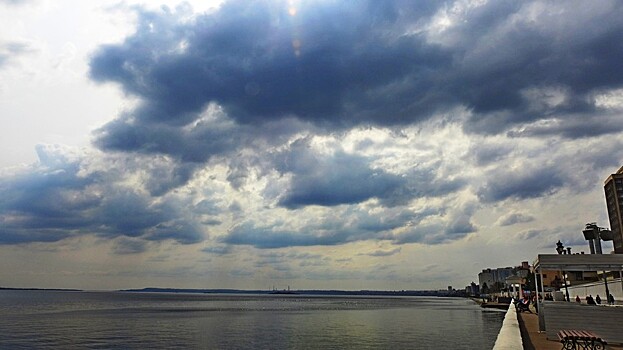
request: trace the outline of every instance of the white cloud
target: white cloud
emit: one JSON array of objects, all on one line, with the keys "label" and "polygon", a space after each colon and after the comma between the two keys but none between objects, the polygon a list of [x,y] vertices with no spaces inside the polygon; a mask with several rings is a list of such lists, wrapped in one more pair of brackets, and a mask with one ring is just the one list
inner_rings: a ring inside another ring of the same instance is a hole
[{"label": "white cloud", "polygon": [[608,109],[619,110],[619,111],[623,109],[623,89],[613,89],[597,95],[595,98],[595,106]]}]

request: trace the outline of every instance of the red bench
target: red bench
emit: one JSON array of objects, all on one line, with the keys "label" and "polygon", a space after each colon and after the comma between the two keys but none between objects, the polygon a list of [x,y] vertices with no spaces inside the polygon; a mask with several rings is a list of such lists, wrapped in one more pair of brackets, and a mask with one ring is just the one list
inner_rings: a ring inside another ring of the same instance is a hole
[{"label": "red bench", "polygon": [[600,337],[596,334],[590,331],[580,330],[561,330],[557,333],[559,340],[563,345],[562,349],[594,349],[598,350],[601,349],[605,349],[607,342]]}]

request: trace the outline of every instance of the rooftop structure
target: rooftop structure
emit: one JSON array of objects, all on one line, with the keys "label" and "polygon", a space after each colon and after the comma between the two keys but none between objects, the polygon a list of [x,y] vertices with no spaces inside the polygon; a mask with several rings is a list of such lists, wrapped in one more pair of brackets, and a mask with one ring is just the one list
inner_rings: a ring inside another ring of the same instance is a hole
[{"label": "rooftop structure", "polygon": [[[555,339],[558,331],[562,329],[580,329],[593,331],[599,334],[610,342],[623,343],[623,334],[619,326],[623,323],[623,308],[606,306],[600,307],[585,305],[574,302],[551,302],[539,300],[538,304],[539,314],[539,330],[546,332],[548,339]],[[534,264],[535,271],[539,276],[546,270],[577,271],[623,271],[623,255],[615,254],[539,254]],[[615,285],[611,283],[610,288],[616,288],[619,292],[623,288],[622,284]],[[543,286],[537,285],[538,292],[543,294]],[[605,290],[608,291],[608,282],[604,281]]]}]

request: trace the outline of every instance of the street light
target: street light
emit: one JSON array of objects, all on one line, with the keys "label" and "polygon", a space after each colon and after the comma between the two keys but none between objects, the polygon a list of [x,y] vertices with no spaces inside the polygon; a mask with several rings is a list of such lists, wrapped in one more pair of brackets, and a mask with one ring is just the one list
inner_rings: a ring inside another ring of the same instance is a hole
[{"label": "street light", "polygon": [[[565,253],[565,249],[563,243],[559,240],[556,244],[556,250],[559,255],[561,255]],[[561,271],[563,276],[563,280],[565,287],[566,297],[566,301],[570,301],[567,283],[565,271]],[[570,250],[569,253],[570,255]]]}]

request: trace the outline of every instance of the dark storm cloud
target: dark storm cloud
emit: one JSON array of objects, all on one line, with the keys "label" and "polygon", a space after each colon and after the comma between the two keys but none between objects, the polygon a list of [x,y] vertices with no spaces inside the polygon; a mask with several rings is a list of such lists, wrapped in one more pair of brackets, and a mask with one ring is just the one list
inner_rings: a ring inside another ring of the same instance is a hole
[{"label": "dark storm cloud", "polygon": [[[40,149],[40,165],[22,174],[0,177],[0,241],[4,244],[57,240],[87,233],[113,239],[128,238],[113,249],[119,253],[140,252],[147,240],[172,240],[186,244],[204,240],[203,226],[224,223],[217,217],[229,203],[234,227],[217,241],[226,245],[205,249],[207,253],[226,254],[228,245],[250,245],[260,248],[343,244],[363,240],[385,240],[394,243],[438,244],[462,238],[478,229],[471,221],[474,209],[469,206],[456,213],[443,204],[414,212],[404,208],[419,198],[440,198],[467,189],[469,175],[442,174],[444,160],[420,163],[398,173],[381,165],[383,160],[369,155],[379,145],[371,138],[356,145],[354,155],[334,145],[314,147],[305,139],[327,134],[339,144],[336,132],[348,132],[352,127],[376,125],[394,128],[421,123],[445,111],[444,120],[463,123],[463,129],[472,133],[501,134],[519,139],[559,135],[565,138],[591,138],[623,130],[616,108],[597,104],[598,97],[623,86],[623,3],[616,1],[583,2],[489,1],[482,5],[417,1],[305,2],[291,16],[287,1],[228,1],[215,11],[193,17],[187,8],[154,12],[138,9],[136,32],[118,44],[101,46],[92,56],[89,74],[94,81],[116,83],[139,103],[93,133],[95,146],[120,159],[107,169],[86,171],[85,160],[67,159],[58,153]],[[350,222],[325,217],[312,225],[290,227],[247,221],[244,202],[216,203],[212,197],[191,205],[178,202],[169,194],[195,177],[197,171],[218,163],[228,166],[226,179],[234,190],[242,191],[254,177],[281,175],[283,187],[265,189],[265,200],[296,212],[307,206],[329,206],[345,212]],[[554,193],[573,178],[550,164],[563,164],[557,159],[550,163],[515,169],[498,168],[488,171],[474,191],[483,202],[534,198]],[[488,168],[513,156],[513,147],[486,143],[470,148],[475,164]],[[30,47],[14,43],[0,45],[0,67],[15,55],[26,53]],[[378,201],[381,214],[370,214],[355,204]],[[618,160],[598,155],[592,162],[613,166]],[[603,148],[614,154],[621,148],[615,140]],[[444,10],[448,21],[436,22]],[[404,227],[399,236],[391,232]]]},{"label": "dark storm cloud", "polygon": [[[476,227],[469,221],[476,207],[472,205],[464,205],[450,213],[446,215],[446,209],[430,208],[416,212],[407,209],[389,208],[381,212],[371,213],[364,211],[359,211],[351,208],[341,213],[337,217],[319,217],[312,223],[295,230],[287,230],[276,224],[272,225],[249,221],[235,226],[224,236],[218,237],[221,243],[236,245],[249,245],[262,249],[304,246],[321,246],[340,245],[353,242],[372,240],[389,241],[396,244],[414,243],[437,244],[459,239],[476,230]],[[422,220],[429,218],[438,219],[443,216],[447,217],[447,222],[438,221],[433,224],[422,224]],[[391,231],[397,228],[407,228],[409,232],[405,234],[396,235]]]},{"label": "dark storm cloud", "polygon": [[542,166],[544,167],[533,169],[501,169],[494,172],[490,172],[487,176],[488,180],[477,192],[480,199],[486,202],[493,202],[500,201],[511,198],[522,200],[520,199],[536,198],[555,193],[558,190],[566,183],[561,170],[550,166]]},{"label": "dark storm cloud", "polygon": [[330,155],[323,155],[312,152],[308,139],[299,139],[291,144],[287,151],[277,155],[274,162],[276,169],[283,173],[291,173],[293,177],[289,187],[279,202],[280,205],[292,209],[310,205],[331,206],[360,203],[372,198],[378,199],[382,205],[391,207],[408,203],[412,198],[441,196],[461,190],[466,185],[466,181],[460,178],[453,179],[437,177],[435,165],[431,167],[417,167],[402,175],[392,174],[378,168],[372,168],[370,164],[372,160],[364,157],[338,151]]},{"label": "dark storm cloud", "polygon": [[14,225],[8,224],[0,230],[0,244],[16,244],[36,242],[55,242],[68,237],[69,233],[63,229],[37,229],[27,233],[25,231],[22,227],[15,227]]},{"label": "dark storm cloud", "polygon": [[[463,106],[473,112],[463,127],[472,132],[495,133],[546,119],[568,120],[578,113],[586,115],[589,121],[598,110],[592,96],[623,86],[623,4],[617,1],[600,1],[596,7],[583,2],[537,2],[495,1],[461,10],[462,4],[450,7],[438,2],[322,2],[302,3],[291,16],[286,1],[228,1],[217,10],[189,20],[187,10],[152,12],[138,10],[137,31],[120,44],[102,46],[91,59],[91,77],[99,82],[115,81],[129,94],[139,97],[142,102],[136,109],[103,127],[97,135],[97,143],[101,148],[166,153],[191,161],[200,161],[235,146],[235,128],[223,136],[207,128],[202,134],[187,136],[180,126],[193,122],[208,104],[214,103],[224,108],[225,113],[239,124],[263,125],[267,121],[293,117],[327,127],[347,127],[359,124],[396,125],[415,123],[454,106]],[[539,132],[577,137],[577,131],[542,128]],[[435,20],[444,10],[451,24],[440,31]],[[613,129],[594,129],[593,133],[609,132]]]},{"label": "dark storm cloud", "polygon": [[[278,225],[269,225],[248,221],[233,227],[226,235],[219,238],[222,243],[234,245],[250,245],[260,249],[302,246],[322,246],[339,245],[351,242],[373,239],[383,239],[384,231],[404,225],[404,219],[408,218],[408,214],[390,216],[390,218],[384,218],[382,214],[370,214],[349,210],[340,215],[339,219],[332,217],[317,218],[314,222],[295,230],[288,230]],[[370,220],[379,224],[375,226],[369,225]]]},{"label": "dark storm cloud", "polygon": [[[162,122],[173,126],[189,123],[211,101],[224,107],[231,117],[243,123],[262,124],[265,120],[294,116],[323,123],[350,125],[379,119],[378,113],[384,113],[383,118],[398,121],[407,114],[421,114],[418,110],[435,108],[422,93],[430,81],[430,66],[450,63],[450,58],[434,46],[427,45],[421,36],[404,36],[405,26],[427,13],[425,4],[399,8],[394,4],[377,5],[373,2],[349,3],[302,3],[295,16],[290,16],[287,1],[228,1],[216,12],[200,16],[190,22],[180,21],[180,14],[166,10],[162,13],[140,11],[137,32],[120,44],[101,47],[91,61],[91,75],[96,81],[117,81],[128,93],[141,97],[143,103],[133,114],[142,122]],[[418,77],[405,88],[402,83],[406,76]],[[420,91],[419,102],[411,97],[413,91]],[[346,113],[359,120],[351,121],[345,118]]]},{"label": "dark storm cloud", "polygon": [[[468,112],[457,119],[469,133],[505,133],[512,137],[541,137],[554,134],[570,138],[594,136],[623,130],[616,112],[597,105],[595,97],[623,86],[623,5],[614,1],[601,1],[597,7],[581,3],[496,1],[474,6],[459,2],[451,6],[436,2],[367,1],[363,2],[306,2],[297,7],[295,15],[286,1],[228,1],[215,11],[193,17],[186,6],[154,12],[138,9],[136,32],[119,44],[103,45],[91,56],[90,75],[97,82],[115,82],[127,93],[138,98],[139,104],[95,132],[95,143],[100,149],[172,156],[176,163],[174,170],[163,170],[163,177],[146,184],[151,195],[161,195],[189,181],[198,167],[215,159],[228,162],[227,181],[238,191],[248,182],[250,169],[261,169],[260,177],[274,169],[292,179],[283,192],[271,194],[280,206],[296,209],[312,205],[327,206],[350,205],[375,199],[385,207],[404,205],[415,198],[443,196],[466,188],[466,178],[441,176],[436,166],[415,168],[398,175],[372,165],[374,159],[338,151],[320,156],[301,148],[308,146],[294,142],[286,150],[267,160],[273,146],[282,149],[294,134],[306,129],[311,136],[361,125],[397,126],[414,124],[459,107]],[[552,193],[564,184],[552,167],[488,177],[477,193],[483,201],[530,198]],[[489,165],[509,157],[513,148],[481,145],[474,147],[477,165]],[[467,218],[443,229],[449,234],[475,231]]]},{"label": "dark storm cloud", "polygon": [[[566,120],[568,114],[580,112],[597,112],[591,97],[593,93],[620,87],[623,81],[623,62],[617,58],[623,53],[622,30],[623,24],[619,19],[623,10],[620,1],[601,1],[597,7],[581,2],[527,2],[495,1],[474,11],[468,21],[464,21],[452,29],[458,44],[466,49],[461,61],[459,75],[464,85],[471,87],[465,90],[462,98],[476,112],[467,127],[469,131],[498,132],[511,125],[556,117]],[[564,90],[567,98],[556,103],[542,103],[552,87]],[[487,28],[486,32],[479,33],[483,28]]]},{"label": "dark storm cloud", "polygon": [[192,125],[185,128],[179,128],[165,124],[153,123],[141,123],[131,116],[126,114],[95,131],[94,135],[96,139],[95,143],[99,148],[107,150],[130,150],[136,152],[148,154],[165,154],[170,155],[184,162],[206,162],[212,155],[225,153],[242,145],[242,138],[245,132],[243,129],[235,127],[217,111],[210,110],[206,119],[198,120]]},{"label": "dark storm cloud", "polygon": [[607,111],[596,111],[595,115],[584,114],[580,115],[571,115],[563,120],[554,120],[544,123],[543,122],[524,126],[519,130],[512,130],[508,132],[508,136],[513,137],[541,137],[553,134],[561,135],[568,138],[575,139],[595,137],[602,135],[615,134],[623,130],[623,112],[619,112],[618,114]]},{"label": "dark storm cloud", "polygon": [[[184,214],[177,203],[163,198],[157,201],[139,191],[120,186],[105,172],[87,172],[84,159],[64,155],[62,150],[41,146],[37,148],[40,163],[27,172],[0,177],[0,241],[4,244],[25,243],[39,241],[55,241],[78,235],[93,234],[102,237],[112,238],[121,236],[138,238],[146,240],[173,240],[186,244],[195,243],[205,239],[202,229]],[[121,245],[117,251],[128,251]]]},{"label": "dark storm cloud", "polygon": [[2,243],[20,243],[32,240],[41,241],[54,241],[71,236],[88,224],[89,220],[78,215],[97,206],[101,203],[99,196],[95,194],[81,191],[95,182],[94,178],[79,177],[80,162],[68,160],[61,155],[50,152],[41,146],[37,150],[42,167],[20,175],[0,178],[0,218],[3,223],[0,227]]},{"label": "dark storm cloud", "polygon": [[399,176],[386,173],[382,170],[371,169],[363,158],[342,154],[338,154],[333,157],[315,161],[311,159],[303,165],[307,169],[297,172],[285,197],[280,201],[280,205],[291,209],[309,205],[333,206],[343,204],[352,204],[359,203],[374,197],[379,198],[393,198],[406,183],[405,179]]}]

